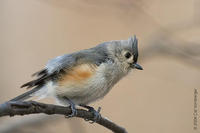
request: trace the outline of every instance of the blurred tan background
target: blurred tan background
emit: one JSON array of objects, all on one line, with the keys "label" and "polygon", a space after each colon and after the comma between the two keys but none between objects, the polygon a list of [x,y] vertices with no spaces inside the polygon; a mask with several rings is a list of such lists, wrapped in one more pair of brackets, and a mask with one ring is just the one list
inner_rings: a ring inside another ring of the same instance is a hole
[{"label": "blurred tan background", "polygon": [[[139,47],[140,53],[139,62],[144,67],[144,71],[134,71],[118,83],[106,97],[102,100],[91,105],[96,108],[101,105],[102,109],[101,114],[125,128],[130,133],[196,133],[200,131],[200,120],[198,115],[198,129],[194,130],[193,118],[194,104],[194,88],[198,89],[198,111],[200,115],[200,55],[200,0],[0,0],[0,61],[0,104],[26,91],[18,87],[25,82],[31,80],[30,75],[43,67],[48,60],[62,54],[77,51],[83,49],[92,47],[104,41],[126,39],[132,35],[136,34],[139,39]],[[0,133],[53,133],[57,132],[62,133],[94,133],[110,132],[110,131],[96,124],[92,125],[78,118],[66,119],[62,116],[30,115],[30,116],[8,118],[10,117],[0,118]],[[52,101],[45,101],[51,103]]]}]

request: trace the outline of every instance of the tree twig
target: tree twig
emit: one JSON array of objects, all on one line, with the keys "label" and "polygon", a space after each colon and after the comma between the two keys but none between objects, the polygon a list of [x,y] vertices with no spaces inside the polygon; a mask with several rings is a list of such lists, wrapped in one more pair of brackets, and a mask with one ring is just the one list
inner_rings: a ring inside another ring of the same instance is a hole
[{"label": "tree twig", "polygon": [[[5,102],[5,103],[0,105],[0,117],[7,116],[24,115],[33,114],[42,113],[50,115],[57,114],[66,116],[70,114],[71,114],[71,108],[69,107],[60,106],[51,104],[46,104],[33,101],[8,101],[10,102]],[[125,129],[125,128],[122,127],[118,125],[103,117],[101,117],[95,122],[117,133],[127,133]],[[93,113],[90,112],[82,109],[77,109],[77,113],[76,117],[83,118],[89,120],[94,121],[94,117]]]}]

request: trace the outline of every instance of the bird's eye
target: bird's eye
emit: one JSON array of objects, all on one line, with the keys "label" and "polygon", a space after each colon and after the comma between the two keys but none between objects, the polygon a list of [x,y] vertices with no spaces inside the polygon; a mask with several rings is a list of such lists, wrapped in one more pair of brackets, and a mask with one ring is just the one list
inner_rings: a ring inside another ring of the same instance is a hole
[{"label": "bird's eye", "polygon": [[128,59],[132,56],[130,52],[127,52],[124,56]]}]

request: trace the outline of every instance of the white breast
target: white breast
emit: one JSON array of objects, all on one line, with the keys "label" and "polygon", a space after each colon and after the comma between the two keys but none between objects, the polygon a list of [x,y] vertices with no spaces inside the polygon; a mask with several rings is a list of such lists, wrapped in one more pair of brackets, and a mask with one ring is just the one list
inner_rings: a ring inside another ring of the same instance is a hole
[{"label": "white breast", "polygon": [[110,87],[109,87],[105,77],[105,73],[106,65],[100,65],[99,67],[95,68],[95,70],[94,74],[90,77],[80,82],[75,81],[71,81],[60,87],[56,88],[56,90],[58,97],[61,97],[66,96],[76,104],[87,104],[96,100],[103,97],[110,89]]},{"label": "white breast", "polygon": [[[108,93],[115,83],[119,81],[124,75],[123,71],[119,70],[117,66],[111,62],[112,63],[101,64],[101,65],[97,67],[85,65],[81,66],[76,69],[72,70],[71,73],[72,74],[70,77],[70,73],[64,77],[62,78],[64,79],[59,82],[55,83],[50,82],[38,92],[34,95],[41,96],[43,98],[47,96],[52,96],[56,98],[61,103],[65,105],[68,105],[64,99],[63,101],[64,96],[68,98],[74,102],[76,104],[88,104],[99,99],[103,97]],[[77,72],[86,72],[91,74],[91,76],[87,75],[83,75],[86,76],[88,77],[84,79],[83,77],[76,77],[78,76]],[[71,76],[75,74],[77,75]]]}]

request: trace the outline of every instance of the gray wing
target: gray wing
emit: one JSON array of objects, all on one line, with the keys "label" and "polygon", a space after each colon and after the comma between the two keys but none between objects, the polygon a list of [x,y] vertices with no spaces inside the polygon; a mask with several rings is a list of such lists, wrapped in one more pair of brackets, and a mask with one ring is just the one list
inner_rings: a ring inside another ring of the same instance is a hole
[{"label": "gray wing", "polygon": [[36,86],[43,86],[47,81],[52,80],[56,80],[60,77],[59,76],[65,73],[75,66],[88,63],[95,64],[98,66],[102,63],[106,61],[108,57],[108,53],[104,43],[95,47],[90,49],[82,50],[81,51],[70,54],[62,55],[64,56],[59,56],[49,61],[44,69],[34,74],[33,75],[33,76],[37,76],[37,79],[31,81],[21,86],[21,88],[24,87],[30,88]]}]

